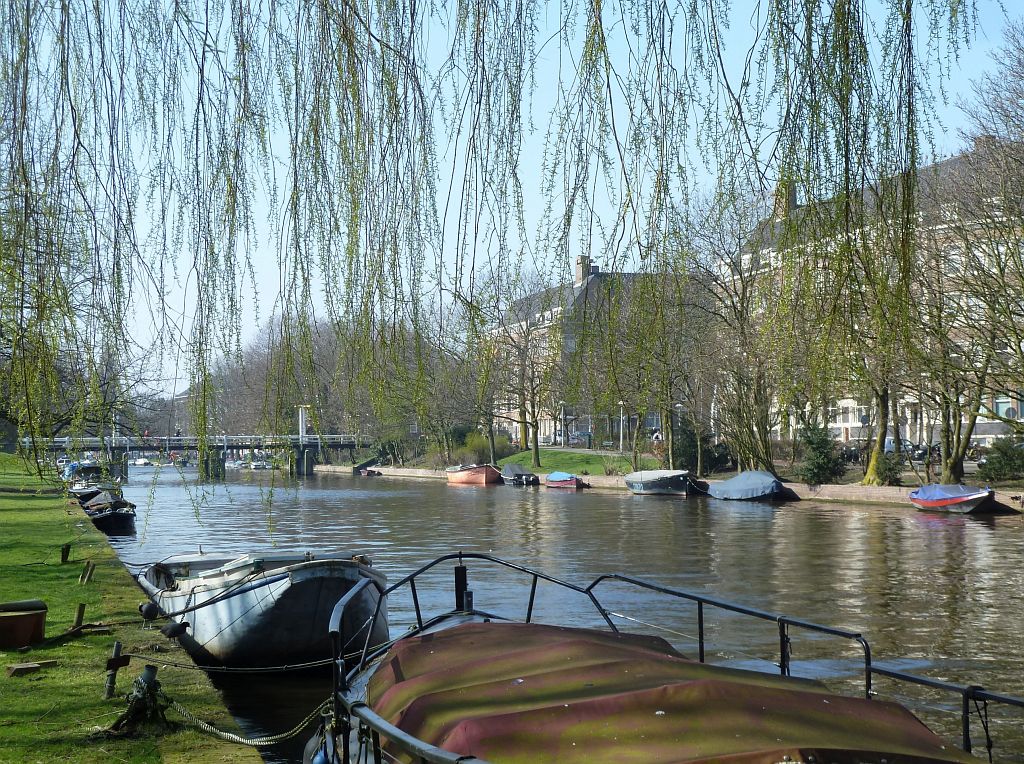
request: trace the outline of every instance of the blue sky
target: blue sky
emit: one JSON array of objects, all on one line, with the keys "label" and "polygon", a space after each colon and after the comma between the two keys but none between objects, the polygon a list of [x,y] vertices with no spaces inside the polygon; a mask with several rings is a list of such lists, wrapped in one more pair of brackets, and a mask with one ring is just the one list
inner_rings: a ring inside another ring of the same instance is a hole
[{"label": "blue sky", "polygon": [[[948,89],[948,102],[936,104],[937,112],[947,128],[941,135],[936,135],[936,150],[939,156],[947,156],[964,147],[958,133],[966,126],[965,116],[959,106],[960,100],[970,101],[973,96],[970,87],[971,82],[993,68],[992,53],[1001,45],[1003,32],[1008,18],[997,0],[980,0],[978,7],[978,26],[976,38],[971,49],[962,51],[959,60],[952,69]],[[1018,18],[1024,6],[1015,11],[1011,10],[1010,19]],[[1021,0],[1010,0],[1010,6],[1016,5]]]}]

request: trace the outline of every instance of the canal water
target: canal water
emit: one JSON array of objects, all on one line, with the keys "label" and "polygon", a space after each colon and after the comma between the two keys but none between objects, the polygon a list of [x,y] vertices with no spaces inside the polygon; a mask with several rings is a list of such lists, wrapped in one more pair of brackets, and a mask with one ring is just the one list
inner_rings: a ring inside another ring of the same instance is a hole
[{"label": "canal water", "polygon": [[[274,472],[230,472],[225,483],[199,484],[194,471],[135,467],[124,495],[138,505],[137,536],[113,540],[118,553],[130,568],[175,554],[193,552],[241,553],[266,549],[367,554],[392,582],[439,555],[460,551],[490,553],[582,586],[604,573],[617,573],[863,634],[870,643],[873,659],[892,668],[940,680],[981,685],[996,692],[1024,696],[1024,522],[1019,515],[982,518],[916,512],[913,508],[806,502],[775,505],[631,495],[625,492],[562,492],[541,488],[448,486],[440,481],[324,476],[291,481]],[[324,676],[277,677],[215,679],[239,723],[249,735],[274,734],[289,729],[330,694]],[[696,655],[696,614],[692,605],[668,604],[657,594],[618,584],[602,584],[596,592],[608,609],[636,620],[622,620],[619,627],[664,635],[686,654]],[[706,618],[709,661],[774,671],[779,641],[777,625],[711,609]],[[863,688],[862,655],[857,645],[793,628],[793,674],[817,677],[840,690]],[[879,695],[908,705],[934,729],[956,741],[960,734],[959,697],[877,680]],[[525,613],[529,582],[496,575],[471,562],[469,574],[477,608],[522,617]],[[600,618],[583,597],[541,585],[536,620],[588,626],[600,624]],[[1024,713],[990,708],[996,761],[1024,762]],[[419,587],[420,604],[428,614],[452,606],[448,573]],[[392,635],[400,634],[414,619],[408,598],[389,602]],[[267,762],[297,762],[302,746],[292,743],[263,751]],[[976,717],[972,724],[975,752],[985,752],[982,726]]]}]

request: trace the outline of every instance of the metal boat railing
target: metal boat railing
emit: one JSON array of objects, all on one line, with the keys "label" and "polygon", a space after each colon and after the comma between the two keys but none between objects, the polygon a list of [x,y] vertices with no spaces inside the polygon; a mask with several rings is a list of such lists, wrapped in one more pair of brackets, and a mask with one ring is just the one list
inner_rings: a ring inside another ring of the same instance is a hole
[{"label": "metal boat railing", "polygon": [[[471,613],[476,615],[498,617],[475,608],[465,563],[469,560],[483,561],[524,574],[531,579],[524,622],[532,622],[536,603],[538,584],[543,581],[581,595],[589,601],[611,631],[620,632],[612,617],[625,617],[603,606],[594,589],[607,582],[618,582],[693,603],[696,607],[698,660],[706,663],[706,609],[712,608],[775,623],[778,631],[779,659],[776,665],[784,676],[791,675],[792,655],[792,628],[847,640],[857,645],[863,658],[864,696],[874,697],[873,677],[877,675],[908,684],[925,687],[960,696],[962,747],[967,753],[972,750],[971,706],[982,722],[990,761],[993,742],[988,724],[988,702],[1024,709],[1024,699],[989,691],[977,685],[963,685],[932,679],[885,667],[873,662],[870,645],[862,634],[752,607],[698,593],[673,588],[618,574],[602,574],[586,586],[581,586],[488,554],[459,552],[441,556],[386,588],[370,578],[362,580],[339,601],[332,612],[330,629],[334,647],[334,719],[343,723],[346,762],[348,756],[350,717],[355,717],[371,731],[372,745],[379,748],[379,736],[383,735],[424,762],[443,764],[454,762],[481,762],[471,757],[458,756],[426,744],[390,724],[357,699],[347,696],[351,679],[367,667],[370,661],[387,650],[388,644],[373,650],[368,637],[355,666],[346,668],[341,639],[341,625],[346,606],[371,584],[378,589],[378,603],[366,634],[371,634],[389,596],[407,586],[412,600],[417,625],[402,637],[416,634],[454,613]],[[454,585],[455,609],[426,619],[420,604],[416,581],[432,569],[456,560]]]}]

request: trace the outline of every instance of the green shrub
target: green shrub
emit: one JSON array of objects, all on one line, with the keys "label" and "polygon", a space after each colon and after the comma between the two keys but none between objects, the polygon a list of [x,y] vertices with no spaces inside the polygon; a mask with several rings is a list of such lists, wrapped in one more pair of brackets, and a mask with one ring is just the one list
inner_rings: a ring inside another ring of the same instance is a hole
[{"label": "green shrub", "polygon": [[846,464],[827,428],[815,424],[802,429],[802,441],[803,460],[796,471],[798,478],[807,485],[819,485],[833,482],[846,472]]},{"label": "green shrub", "polygon": [[[683,422],[675,431],[673,437],[673,448],[674,464],[681,469],[696,470],[697,460],[698,439],[691,425],[687,422]],[[699,447],[702,453],[702,463],[705,475],[730,467],[731,455],[726,444],[712,445],[710,436],[706,435],[699,438]]]},{"label": "green shrub", "polygon": [[466,434],[463,447],[456,452],[461,463],[468,464],[484,464],[490,462],[490,448],[487,437],[478,431],[474,431]]},{"label": "green shrub", "polygon": [[1015,442],[1013,438],[1007,437],[994,440],[985,457],[985,463],[979,466],[978,475],[984,481],[989,482],[1018,479],[1024,475],[1024,444]]},{"label": "green shrub", "polygon": [[892,454],[883,454],[878,455],[877,470],[878,477],[882,485],[895,486],[902,485],[903,463],[902,459],[898,459]]}]

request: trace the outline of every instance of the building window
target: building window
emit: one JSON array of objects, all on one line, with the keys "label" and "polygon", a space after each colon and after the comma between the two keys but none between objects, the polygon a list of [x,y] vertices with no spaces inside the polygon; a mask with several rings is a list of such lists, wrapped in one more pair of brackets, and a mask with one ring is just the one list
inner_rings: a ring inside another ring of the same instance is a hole
[{"label": "building window", "polygon": [[1009,409],[1014,408],[1012,404],[1012,400],[1008,397],[1003,396],[995,399],[993,408],[997,416],[1002,417],[1008,417],[1007,413]]}]

